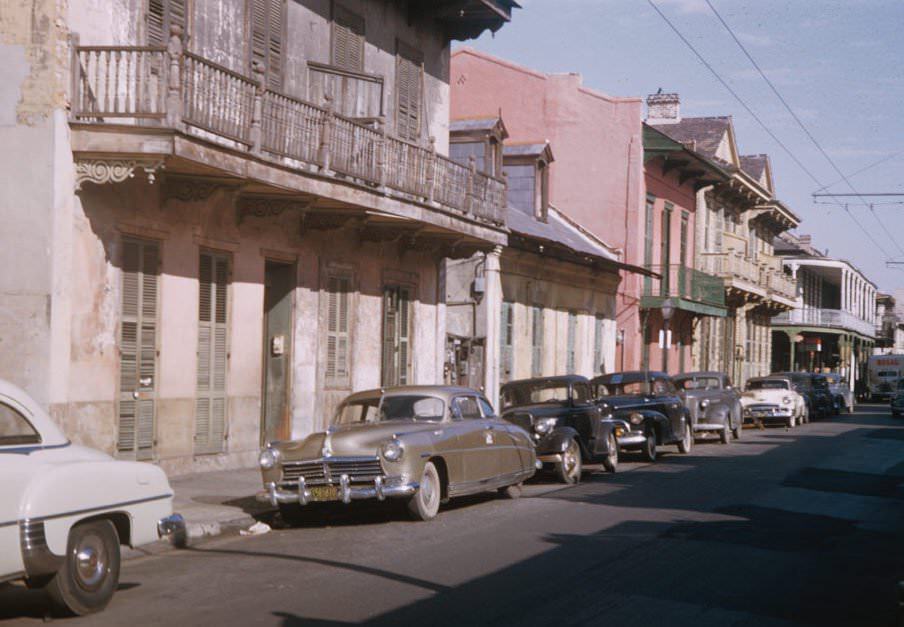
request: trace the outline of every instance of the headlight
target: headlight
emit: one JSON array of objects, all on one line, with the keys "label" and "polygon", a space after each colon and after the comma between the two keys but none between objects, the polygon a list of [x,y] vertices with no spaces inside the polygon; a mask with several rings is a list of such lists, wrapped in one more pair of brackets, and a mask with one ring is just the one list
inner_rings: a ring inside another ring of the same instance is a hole
[{"label": "headlight", "polygon": [[784,405],[785,404],[790,404],[792,401],[791,397],[784,397],[782,401]]},{"label": "headlight", "polygon": [[261,469],[268,470],[276,467],[279,462],[280,455],[278,450],[270,448],[266,448],[260,453],[259,460],[259,465]]},{"label": "headlight", "polygon": [[554,428],[557,422],[557,418],[544,418],[537,421],[534,426],[534,430],[539,434],[544,435],[550,433]]},{"label": "headlight", "polygon": [[401,442],[397,439],[393,439],[382,444],[380,450],[381,456],[386,460],[392,462],[399,461],[403,456],[404,448]]},{"label": "headlight", "polygon": [[630,414],[630,420],[631,424],[635,425],[639,425],[644,422],[644,416],[638,413]]},{"label": "headlight", "polygon": [[700,407],[701,409],[705,409],[709,404],[709,399],[703,399],[700,403]]}]

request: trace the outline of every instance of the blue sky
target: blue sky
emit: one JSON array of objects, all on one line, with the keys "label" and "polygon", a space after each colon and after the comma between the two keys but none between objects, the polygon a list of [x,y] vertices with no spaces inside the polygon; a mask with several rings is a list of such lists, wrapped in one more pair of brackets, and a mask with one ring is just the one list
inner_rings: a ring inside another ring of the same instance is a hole
[{"label": "blue sky", "polygon": [[[863,233],[841,206],[814,204],[811,194],[818,187],[771,138],[695,57],[645,0],[519,0],[525,9],[515,12],[512,22],[494,36],[486,35],[468,45],[545,72],[580,72],[586,85],[616,96],[645,96],[658,90],[680,92],[684,116],[733,115],[741,154],[768,153],[772,159],[777,195],[803,219],[797,232],[812,234],[815,246],[854,263],[885,292],[904,287],[904,268],[887,268],[887,259],[904,260],[904,205],[884,204],[904,198],[875,198],[872,210],[856,198],[848,198],[849,209],[870,232],[878,245]],[[904,150],[904,1],[896,0],[710,0],[845,176]],[[703,0],[653,0],[774,133],[818,179],[836,193],[852,193],[787,112]],[[903,153],[850,178],[857,192],[904,192],[904,157]]]}]

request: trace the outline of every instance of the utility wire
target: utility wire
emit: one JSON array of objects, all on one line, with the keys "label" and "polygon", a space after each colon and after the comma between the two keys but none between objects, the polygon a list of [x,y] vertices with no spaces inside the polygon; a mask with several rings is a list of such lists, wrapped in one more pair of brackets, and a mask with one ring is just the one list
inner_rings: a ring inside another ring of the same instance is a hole
[{"label": "utility wire", "polygon": [[740,49],[798,125],[826,160],[852,191],[871,212],[876,220],[901,253],[904,254],[904,248],[893,235],[868,203],[854,187],[850,180],[841,170],[836,163],[799,117],[750,53],[714,6],[710,0],[705,0],[706,3]]},{"label": "utility wire", "polygon": [[[648,4],[653,8],[672,30],[693,53],[697,58],[741,105],[762,128],[817,185],[824,187],[822,183],[772,131],[763,121],[723,78],[671,21],[652,0],[647,0]],[[850,210],[846,209],[848,214],[865,234],[887,258],[893,257],[887,251],[862,224]]]},{"label": "utility wire", "polygon": [[[901,151],[888,155],[872,163],[849,174],[848,174],[847,178],[852,178],[866,171],[893,159],[899,156],[904,155],[904,151]],[[834,182],[816,190],[816,193],[821,192],[838,184],[844,181],[844,179],[839,179]]]}]

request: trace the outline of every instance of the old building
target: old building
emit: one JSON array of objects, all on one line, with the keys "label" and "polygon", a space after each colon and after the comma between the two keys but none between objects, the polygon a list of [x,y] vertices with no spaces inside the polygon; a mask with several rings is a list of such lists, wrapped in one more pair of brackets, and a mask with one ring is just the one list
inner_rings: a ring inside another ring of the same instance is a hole
[{"label": "old building", "polygon": [[764,155],[740,155],[731,117],[682,117],[678,94],[655,94],[648,98],[648,124],[677,142],[688,146],[720,167],[728,176],[727,180],[700,189],[697,193],[696,248],[695,269],[721,277],[725,291],[726,317],[703,317],[695,330],[694,369],[727,371],[737,383],[742,384],[747,378],[768,373],[771,362],[771,318],[777,313],[792,309],[797,303],[796,285],[774,253],[772,243],[775,236],[797,225],[800,220],[776,197],[768,157]]},{"label": "old building", "polygon": [[817,371],[830,370],[844,374],[852,388],[864,375],[865,364],[875,345],[877,328],[876,305],[877,287],[848,261],[829,257],[813,246],[809,236],[785,233],[775,240],[775,250],[800,287],[801,296],[798,306],[773,318],[773,368],[781,369]]},{"label": "old building", "polygon": [[876,296],[876,343],[874,349],[874,354],[904,354],[904,320],[900,317],[895,296],[879,293]]},{"label": "old building", "polygon": [[[597,372],[602,362],[609,371],[639,366],[640,342],[621,340],[640,336],[639,296],[642,276],[633,270],[642,264],[642,240],[643,148],[641,132],[641,101],[637,98],[617,98],[587,88],[578,74],[545,74],[465,47],[452,54],[452,117],[465,130],[477,120],[503,118],[506,131],[504,158],[510,208],[536,220],[524,225],[543,228],[542,208],[553,206],[549,213],[549,225],[558,220],[584,230],[603,260],[607,257],[632,267],[621,271],[620,281],[613,283],[605,263],[591,275],[600,277],[594,288],[608,295],[612,302],[601,308],[599,298],[586,295],[554,306],[575,312],[570,314],[560,313],[565,352],[570,355],[567,328],[573,327],[577,345],[593,336],[587,329],[601,324],[608,335],[602,346],[617,345],[613,355],[607,347],[600,360],[575,358],[578,373]],[[514,304],[514,316],[519,320],[529,321],[528,308],[545,302],[512,284],[513,293],[504,297]],[[462,136],[460,156],[487,154],[494,139],[487,140],[486,146],[466,145],[473,142]],[[530,360],[514,358],[512,368],[517,377],[529,372]],[[571,362],[569,358],[557,366],[558,372],[542,370],[551,374],[564,372]],[[580,272],[574,276],[578,286],[585,281]]]},{"label": "old building", "polygon": [[251,463],[262,441],[306,433],[323,427],[337,401],[350,391],[379,385],[441,381],[445,348],[445,309],[440,271],[446,257],[466,258],[506,243],[504,181],[447,159],[450,42],[503,26],[516,3],[511,0],[456,0],[442,4],[357,0],[165,0],[100,3],[76,0],[9,7],[0,23],[16,97],[1,99],[2,170],[19,184],[0,189],[0,213],[4,221],[0,329],[0,376],[21,384],[43,404],[72,438],[126,458],[154,459],[176,472]]}]

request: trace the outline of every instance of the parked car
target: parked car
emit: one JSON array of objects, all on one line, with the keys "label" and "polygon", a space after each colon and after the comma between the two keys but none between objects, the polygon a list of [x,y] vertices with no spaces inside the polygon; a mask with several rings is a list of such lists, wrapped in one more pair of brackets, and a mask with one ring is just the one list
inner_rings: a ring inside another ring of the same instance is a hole
[{"label": "parked car", "polygon": [[846,378],[838,373],[830,373],[824,375],[828,383],[837,412],[844,411],[851,414],[855,406],[854,395],[847,382]]},{"label": "parked car", "polygon": [[615,472],[618,464],[618,447],[617,436],[629,435],[630,427],[626,421],[615,420],[605,404],[599,405],[592,398],[590,382],[583,376],[569,375],[520,380],[507,383],[501,387],[500,400],[503,418],[523,428],[532,434],[538,460],[548,467],[553,468],[560,481],[571,484],[579,482],[584,463],[602,463],[608,471]]},{"label": "parked car", "polygon": [[779,423],[791,428],[809,421],[809,417],[806,399],[796,391],[793,381],[789,377],[777,375],[772,375],[765,377],[756,377],[748,380],[741,398],[744,420],[758,424],[773,423]]},{"label": "parked car", "polygon": [[0,582],[22,579],[30,587],[45,587],[56,607],[80,615],[94,613],[105,608],[118,587],[120,567],[120,545],[141,546],[168,535],[184,539],[184,520],[172,511],[173,492],[164,473],[159,467],[145,463],[118,461],[99,451],[70,443],[41,407],[23,391],[9,382],[0,380],[0,560]]},{"label": "parked car", "polygon": [[292,522],[301,518],[304,505],[315,502],[349,502],[353,500],[397,498],[406,499],[410,513],[416,519],[428,521],[437,515],[441,503],[455,497],[495,489],[512,498],[519,496],[521,483],[535,474],[537,461],[531,436],[521,428],[500,418],[483,395],[469,388],[442,386],[404,386],[353,393],[341,403],[328,429],[299,440],[269,442],[258,458],[265,489],[257,497],[279,508],[285,520]]},{"label": "parked car", "polygon": [[904,390],[899,389],[896,394],[891,398],[890,405],[891,415],[896,418],[903,414],[904,414]]},{"label": "parked car", "polygon": [[821,375],[804,372],[778,372],[771,375],[788,378],[791,382],[795,391],[802,395],[806,401],[808,410],[807,421],[829,415],[834,412],[834,403],[826,384],[814,386],[814,378]]},{"label": "parked car", "polygon": [[591,380],[592,392],[599,403],[604,403],[615,419],[623,420],[630,425],[631,433],[618,439],[620,447],[630,450],[639,450],[647,461],[655,461],[658,446],[677,444],[679,452],[685,454],[690,452],[694,442],[691,416],[685,407],[676,387],[669,375],[661,372],[636,371],[602,375]]},{"label": "parked car", "polygon": [[743,420],[739,393],[732,385],[727,374],[719,372],[691,372],[672,378],[683,397],[685,406],[690,413],[695,434],[700,433],[716,433],[723,444],[729,443],[731,438],[740,439],[743,426]]}]

